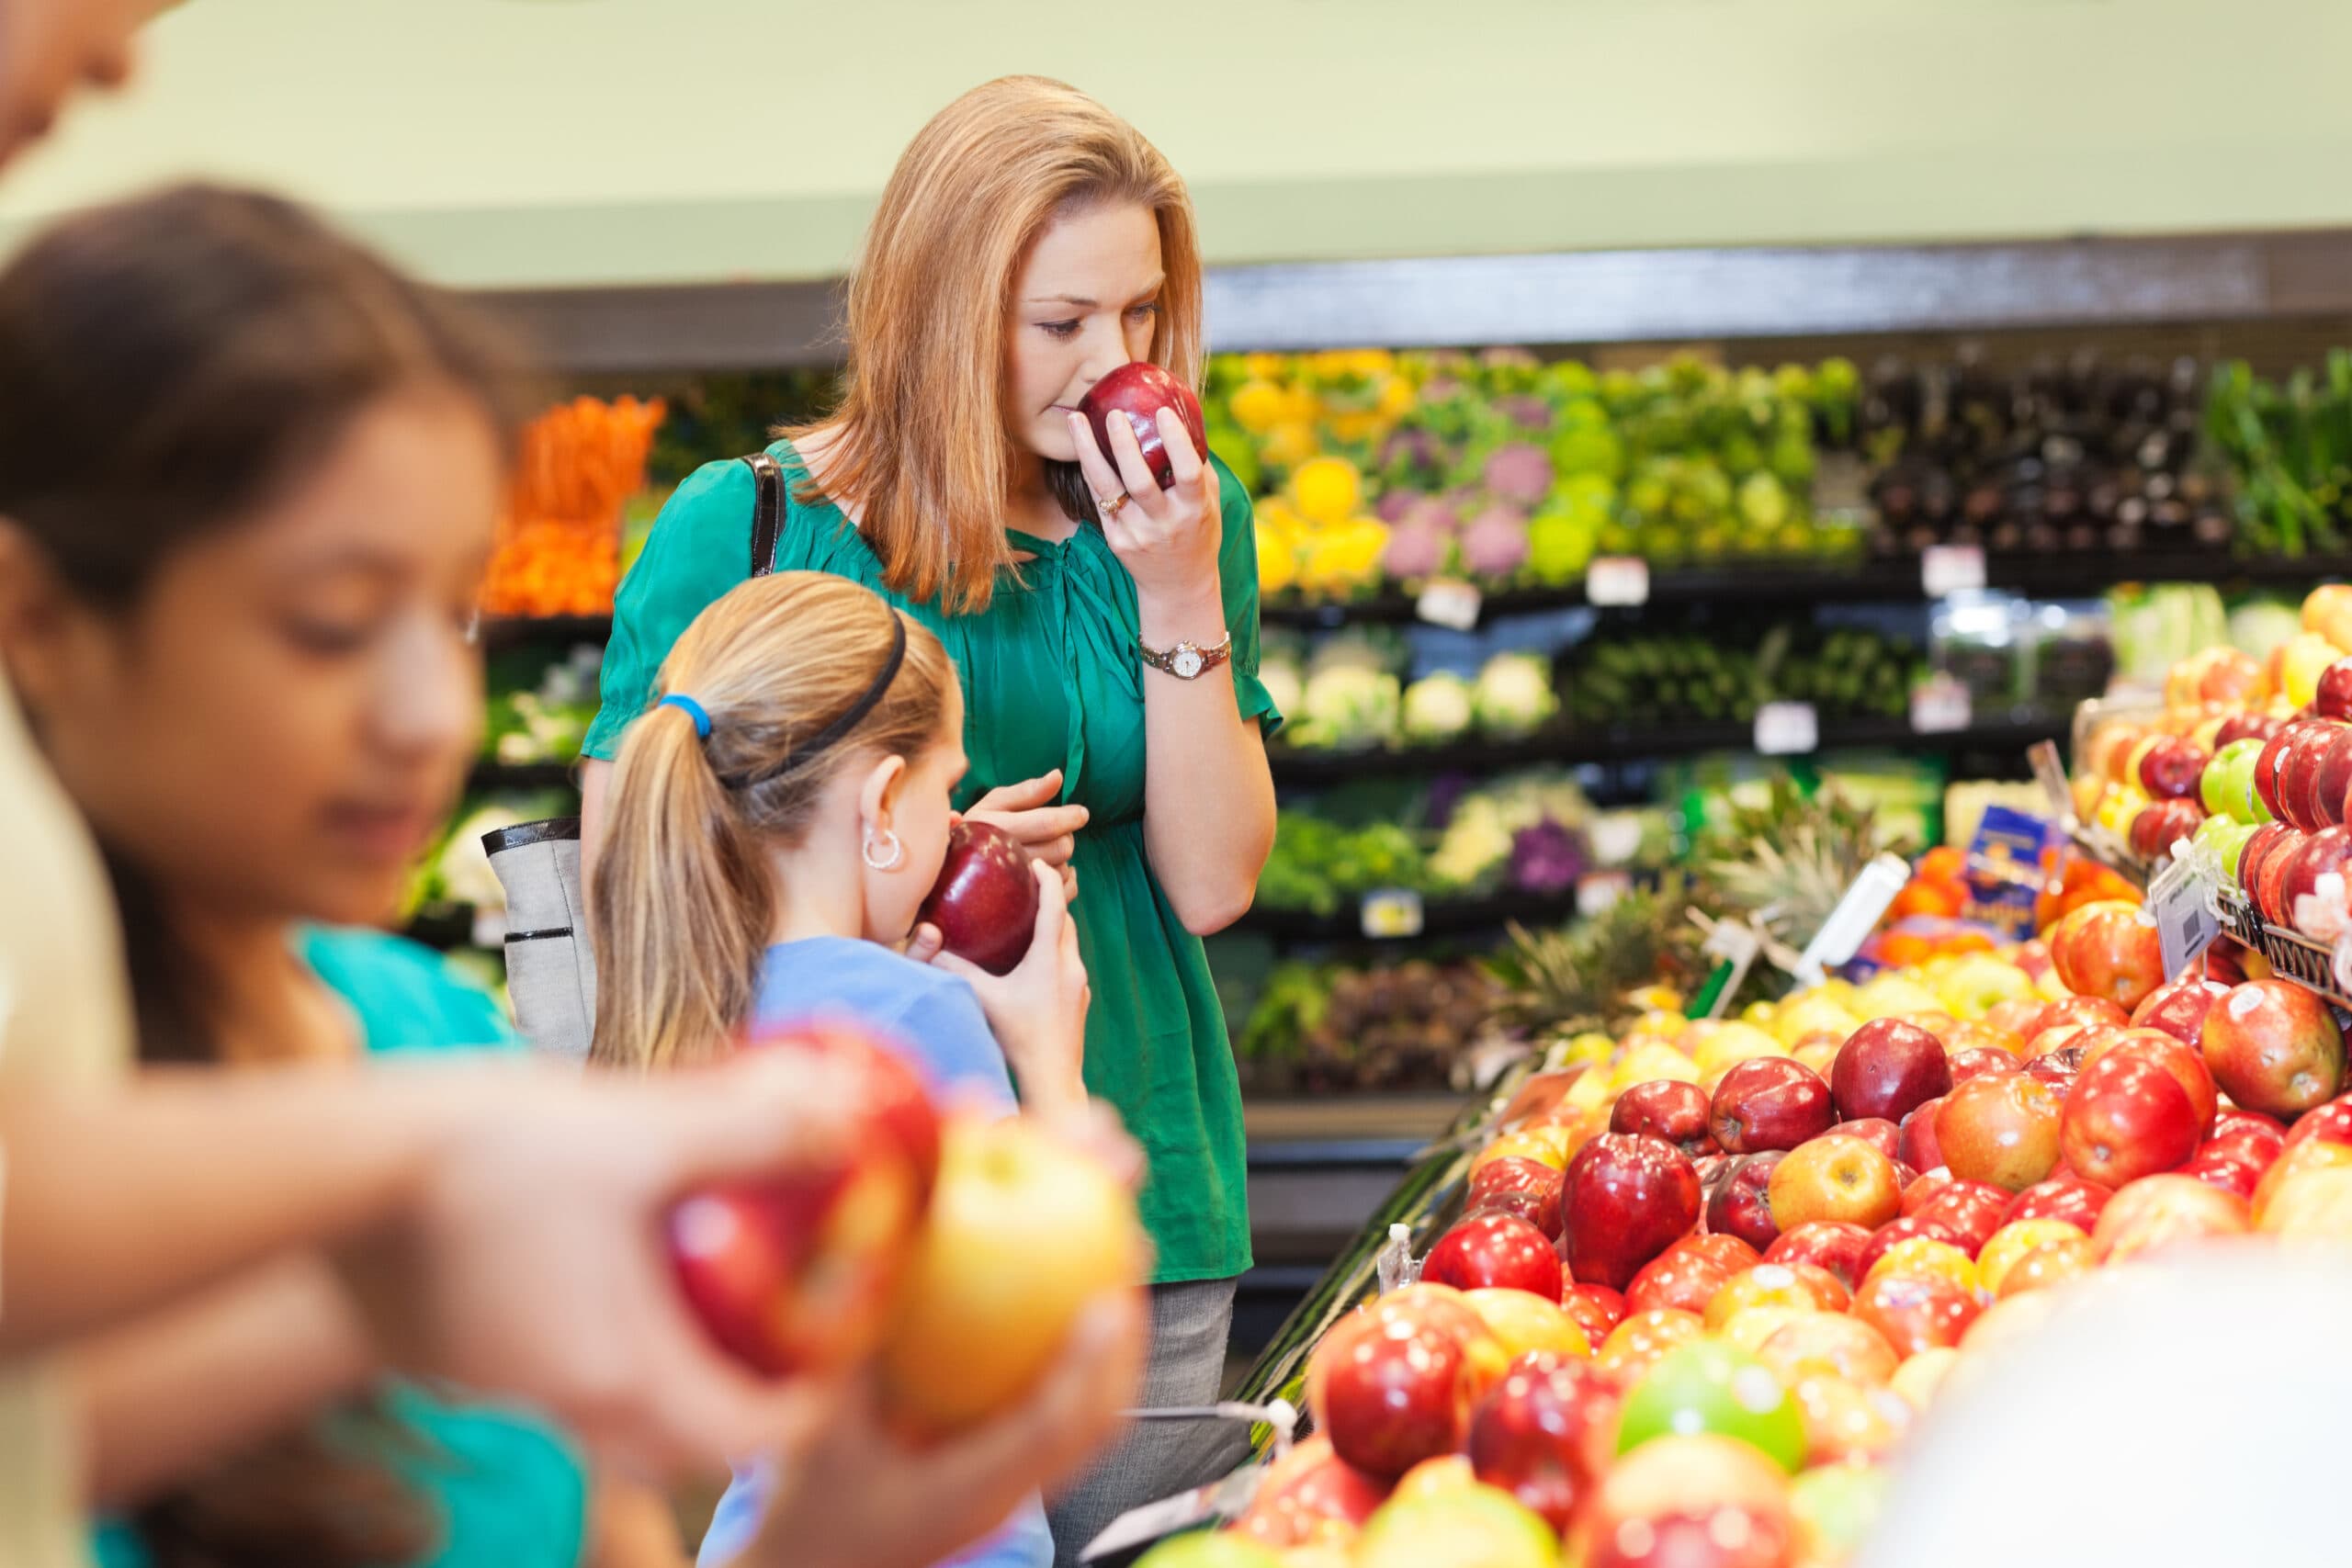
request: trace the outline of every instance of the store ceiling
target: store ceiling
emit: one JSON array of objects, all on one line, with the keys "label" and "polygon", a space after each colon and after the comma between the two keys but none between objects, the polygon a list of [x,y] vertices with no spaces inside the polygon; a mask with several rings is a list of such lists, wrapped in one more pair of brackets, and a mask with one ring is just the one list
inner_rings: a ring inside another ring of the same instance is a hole
[{"label": "store ceiling", "polygon": [[2352,50],[2352,10],[2335,0],[1204,0],[1181,9],[982,0],[193,0],[153,25],[142,83],[124,100],[80,111],[56,143],[13,172],[0,208],[0,243],[44,213],[190,173],[264,182],[325,204],[443,279],[479,287],[551,288],[824,276],[840,271],[891,159],[927,114],[973,81],[1018,68],[1066,76],[1127,113],[1169,152],[1194,185],[1213,259],[1230,262],[1428,254],[2323,226],[2352,221],[2352,105],[2335,74]]}]

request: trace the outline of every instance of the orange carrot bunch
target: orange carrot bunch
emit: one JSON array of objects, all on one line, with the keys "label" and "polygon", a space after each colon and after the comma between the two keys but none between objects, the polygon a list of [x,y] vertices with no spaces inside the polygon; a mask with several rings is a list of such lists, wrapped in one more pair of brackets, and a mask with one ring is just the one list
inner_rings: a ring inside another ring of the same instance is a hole
[{"label": "orange carrot bunch", "polygon": [[526,427],[481,602],[487,614],[515,616],[586,615],[610,612],[617,581],[622,505],[642,484],[651,441],[667,411],[661,400],[624,397],[610,401],[583,397],[551,410]]}]

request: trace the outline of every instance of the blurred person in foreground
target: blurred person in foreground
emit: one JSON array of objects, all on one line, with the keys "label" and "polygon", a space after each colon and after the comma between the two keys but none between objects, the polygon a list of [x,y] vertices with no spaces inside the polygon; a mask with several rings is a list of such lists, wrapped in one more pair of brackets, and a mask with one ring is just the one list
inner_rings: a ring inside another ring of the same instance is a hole
[{"label": "blurred person in foreground", "polygon": [[[657,1086],[588,1083],[550,1067],[435,1066],[373,1076],[331,1062],[216,1083],[163,1074],[133,1086],[119,1079],[131,1045],[120,942],[94,848],[41,761],[11,694],[0,687],[0,1148],[7,1174],[0,1238],[0,1561],[34,1568],[81,1562],[76,1441],[46,1350],[263,1269],[332,1247],[346,1264],[324,1309],[382,1364],[514,1393],[565,1419],[594,1450],[651,1472],[763,1444],[808,1446],[828,1424],[828,1495],[780,1497],[752,1561],[862,1563],[922,1562],[996,1520],[1025,1491],[1080,1461],[1110,1428],[1128,1385],[1138,1337],[1131,1311],[1110,1303],[1029,1407],[950,1450],[904,1456],[854,1421],[837,1423],[844,1391],[762,1384],[718,1357],[683,1311],[654,1238],[658,1214],[689,1187],[778,1169],[821,1153],[830,1108],[800,1076],[762,1061]],[[13,152],[47,127],[77,81],[119,79],[143,5],[0,2],[0,152]],[[30,553],[0,502],[0,529],[13,541],[0,581],[19,612]]]},{"label": "blurred person in foreground", "polygon": [[1961,1362],[1904,1450],[1885,1507],[1855,1561],[1858,1568],[2076,1568],[2094,1563],[2149,1568],[2210,1568],[2213,1565],[2343,1562],[2341,1413],[2352,1404],[2352,1370],[2339,1351],[2352,1308],[2352,1251],[2280,1248],[2269,1237],[2197,1244],[2176,1256],[2105,1269],[2051,1292],[2050,1316],[2012,1341]]}]

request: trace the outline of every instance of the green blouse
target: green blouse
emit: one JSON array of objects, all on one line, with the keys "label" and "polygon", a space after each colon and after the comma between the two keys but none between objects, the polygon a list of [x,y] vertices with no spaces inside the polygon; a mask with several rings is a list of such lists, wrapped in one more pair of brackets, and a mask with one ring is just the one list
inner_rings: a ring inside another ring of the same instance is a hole
[{"label": "green blouse", "polygon": [[[1143,831],[1146,731],[1136,588],[1098,529],[1084,525],[1062,544],[1008,530],[1009,541],[1035,558],[1001,576],[987,612],[957,616],[890,592],[878,558],[837,506],[794,502],[781,535],[775,569],[828,571],[872,589],[935,631],[960,671],[967,703],[965,746],[972,766],[956,801],[961,807],[989,789],[1063,769],[1062,800],[1089,807],[1090,826],[1077,836],[1075,922],[1092,987],[1084,1075],[1091,1090],[1116,1107],[1148,1158],[1142,1214],[1156,1245],[1159,1283],[1233,1277],[1250,1266],[1239,1091],[1224,1020],[1200,939],[1183,928],[1148,864]],[[621,586],[602,677],[603,706],[582,747],[585,755],[610,760],[627,726],[647,705],[667,651],[703,608],[745,580],[756,489],[749,468],[732,460],[705,466],[684,482],[662,512],[641,557]],[[1218,463],[1223,505],[1220,575],[1239,710],[1271,734],[1282,721],[1260,679],[1255,530],[1245,489]],[[796,486],[806,477],[789,443],[770,447]]]}]

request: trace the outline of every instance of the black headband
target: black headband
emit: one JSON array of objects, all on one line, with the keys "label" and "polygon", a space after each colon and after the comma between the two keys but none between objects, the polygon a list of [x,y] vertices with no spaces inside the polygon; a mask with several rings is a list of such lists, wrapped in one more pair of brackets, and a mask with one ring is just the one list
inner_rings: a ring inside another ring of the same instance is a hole
[{"label": "black headband", "polygon": [[873,682],[858,699],[799,746],[777,767],[747,779],[744,787],[753,787],[786,777],[816,758],[848,736],[885,697],[903,662],[907,641],[904,617],[895,609],[890,610],[894,639],[889,653]]}]

